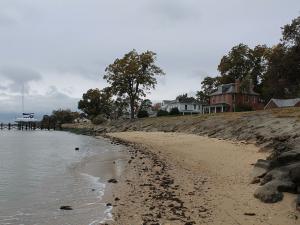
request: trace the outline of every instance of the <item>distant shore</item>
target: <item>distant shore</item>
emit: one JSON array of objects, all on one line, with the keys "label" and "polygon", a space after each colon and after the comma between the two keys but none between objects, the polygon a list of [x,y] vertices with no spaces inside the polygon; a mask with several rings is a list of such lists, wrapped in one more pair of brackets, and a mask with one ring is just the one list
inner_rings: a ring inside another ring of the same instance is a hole
[{"label": "distant shore", "polygon": [[114,187],[112,201],[115,224],[176,224],[215,224],[270,224],[274,225],[291,224],[298,224],[299,213],[295,211],[293,204],[294,197],[286,193],[283,201],[273,205],[263,203],[253,197],[253,193],[258,184],[250,184],[251,180],[250,176],[253,164],[258,159],[267,157],[267,153],[263,153],[254,145],[228,141],[188,134],[153,132],[124,132],[120,133],[111,133],[107,135],[117,142],[133,144],[130,150],[131,158],[122,177],[118,177],[118,182]]}]

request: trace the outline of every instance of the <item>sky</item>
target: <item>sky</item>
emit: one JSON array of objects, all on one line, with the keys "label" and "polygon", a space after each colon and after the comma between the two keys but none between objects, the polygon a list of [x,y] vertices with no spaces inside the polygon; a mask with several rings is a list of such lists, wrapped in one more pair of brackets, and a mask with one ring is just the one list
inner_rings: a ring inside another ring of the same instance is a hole
[{"label": "sky", "polygon": [[300,15],[300,0],[294,0],[187,0],[37,0],[0,0],[0,121],[22,112],[21,96],[23,84],[25,95],[25,111],[40,114],[49,114],[53,109],[66,108],[76,110],[78,101],[84,92],[91,88],[103,88],[107,85],[103,78],[105,67],[134,48],[139,52],[150,50],[157,53],[157,65],[163,69],[166,75],[158,79],[158,85],[147,97],[155,102],[165,99],[173,99],[179,94],[186,93],[193,94],[201,88],[201,82],[206,75],[214,76],[218,75],[217,67],[222,56],[226,54],[235,44],[244,43],[252,47],[259,44],[265,44],[271,46],[279,42],[281,35],[281,27]]}]

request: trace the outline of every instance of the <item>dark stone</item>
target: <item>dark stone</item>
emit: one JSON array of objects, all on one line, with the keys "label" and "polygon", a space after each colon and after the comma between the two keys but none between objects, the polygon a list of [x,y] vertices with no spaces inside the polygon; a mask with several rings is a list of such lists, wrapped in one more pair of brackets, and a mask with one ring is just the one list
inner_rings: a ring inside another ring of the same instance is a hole
[{"label": "dark stone", "polygon": [[70,206],[62,206],[61,205],[60,210],[72,210],[74,209]]},{"label": "dark stone", "polygon": [[119,201],[120,200],[117,196],[115,199],[115,201]]},{"label": "dark stone", "polygon": [[276,140],[280,142],[284,142],[290,139],[291,136],[289,135],[281,135],[283,136],[278,136],[274,138]]},{"label": "dark stone", "polygon": [[79,151],[79,147],[76,147],[75,150],[78,151]]},{"label": "dark stone", "polygon": [[290,172],[289,174],[292,181],[296,183],[300,183],[300,163],[294,165],[290,168]]},{"label": "dark stone", "polygon": [[255,216],[257,214],[253,213],[244,213],[244,215],[249,216]]},{"label": "dark stone", "polygon": [[259,159],[254,165],[253,169],[251,173],[252,178],[260,178],[264,176],[271,168],[271,161],[267,160],[265,160]]},{"label": "dark stone", "polygon": [[280,180],[280,185],[279,183],[277,189],[279,192],[283,192],[296,193],[297,191],[297,187],[295,183],[291,181],[285,180],[281,181]]},{"label": "dark stone", "polygon": [[296,210],[300,211],[300,194],[299,194],[296,201]]},{"label": "dark stone", "polygon": [[196,223],[193,221],[189,222],[186,222],[185,225],[192,225]]},{"label": "dark stone", "polygon": [[107,203],[106,206],[109,207],[113,205],[111,203]]},{"label": "dark stone", "polygon": [[113,179],[109,179],[108,182],[109,183],[117,183],[118,181],[116,179],[112,178]]},{"label": "dark stone", "polygon": [[282,200],[283,198],[283,193],[278,191],[277,189],[278,185],[274,185],[272,181],[257,189],[254,194],[254,197],[260,199],[262,202],[267,203],[275,203]]},{"label": "dark stone", "polygon": [[285,164],[293,162],[298,161],[300,160],[300,150],[293,150],[285,152],[284,152],[278,156],[277,160],[282,164]]}]

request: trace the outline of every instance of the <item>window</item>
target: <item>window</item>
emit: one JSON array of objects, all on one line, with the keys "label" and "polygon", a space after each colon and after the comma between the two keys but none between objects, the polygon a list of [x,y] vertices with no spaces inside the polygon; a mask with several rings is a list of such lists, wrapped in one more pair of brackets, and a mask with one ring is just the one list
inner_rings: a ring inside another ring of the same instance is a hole
[{"label": "window", "polygon": [[187,110],[187,105],[185,105],[185,110]]},{"label": "window", "polygon": [[196,110],[196,104],[194,104],[194,110]]},{"label": "window", "polygon": [[232,95],[232,100],[235,101],[235,94]]}]

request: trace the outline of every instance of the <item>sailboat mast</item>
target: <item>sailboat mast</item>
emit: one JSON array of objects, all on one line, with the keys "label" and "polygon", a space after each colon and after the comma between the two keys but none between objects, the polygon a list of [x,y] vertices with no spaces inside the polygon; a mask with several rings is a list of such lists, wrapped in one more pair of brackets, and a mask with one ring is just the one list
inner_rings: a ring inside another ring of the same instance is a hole
[{"label": "sailboat mast", "polygon": [[24,82],[22,85],[22,113],[24,113]]}]

